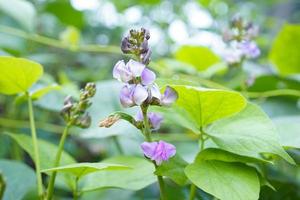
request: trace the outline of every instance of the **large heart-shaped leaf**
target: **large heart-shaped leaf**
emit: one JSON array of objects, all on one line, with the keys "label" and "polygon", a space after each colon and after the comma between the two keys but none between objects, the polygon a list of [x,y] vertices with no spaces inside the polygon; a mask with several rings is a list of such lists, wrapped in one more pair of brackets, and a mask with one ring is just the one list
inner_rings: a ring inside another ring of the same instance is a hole
[{"label": "large heart-shaped leaf", "polygon": [[0,93],[11,95],[19,93],[28,91],[29,88],[40,78],[43,73],[43,69],[41,65],[35,62],[25,59],[21,58],[9,57],[0,57]]},{"label": "large heart-shaped leaf", "polygon": [[99,162],[100,163],[78,163],[62,166],[48,169],[41,171],[44,172],[52,172],[54,171],[66,173],[70,173],[78,178],[78,179],[86,175],[97,171],[104,170],[115,170],[130,169],[132,168],[123,165],[107,163],[103,163]]},{"label": "large heart-shaped leaf", "polygon": [[300,25],[296,25],[286,24],[279,33],[275,39],[275,40],[270,53],[270,60],[274,63],[280,74],[287,75],[291,74],[300,73],[300,58],[299,54],[300,40]]},{"label": "large heart-shaped leaf", "polygon": [[[214,89],[207,89],[203,88],[180,85],[172,85],[173,88],[178,92],[179,98],[175,104],[180,108],[181,114],[184,114],[186,123],[185,124],[190,127],[190,129],[194,131],[209,124],[217,120],[234,114],[240,111],[244,108],[246,104],[246,100],[242,95],[238,93],[233,91]],[[193,126],[190,125],[193,124]]]},{"label": "large heart-shaped leaf", "polygon": [[219,147],[230,152],[241,155],[251,157],[258,158],[262,159],[261,153],[270,153],[275,154],[280,156],[289,162],[294,163],[293,159],[288,155],[280,145],[277,133],[275,127],[272,122],[268,117],[258,106],[249,103],[247,107],[242,111],[235,115],[218,121],[214,123],[206,129],[206,132]]},{"label": "large heart-shaped leaf", "polygon": [[240,163],[231,163],[215,160],[206,160],[198,159],[195,163],[191,164],[186,167],[185,172],[187,176],[196,186],[218,198],[224,200],[256,200],[259,198],[260,182],[255,169],[244,164]]},{"label": "large heart-shaped leaf", "polygon": [[139,190],[155,182],[157,177],[154,174],[155,169],[152,163],[142,158],[137,157],[125,156],[120,156],[104,160],[103,162],[123,165],[133,168],[127,170],[101,171],[90,174],[82,178],[79,184],[83,184],[82,191],[89,191],[103,188],[112,187],[127,189],[134,190]]},{"label": "large heart-shaped leaf", "polygon": [[31,168],[24,164],[20,162],[9,160],[0,160],[0,171],[1,171],[3,176],[4,176],[6,186],[3,198],[3,200],[22,200],[23,198],[29,190],[31,190],[36,187],[36,179],[35,172]]}]

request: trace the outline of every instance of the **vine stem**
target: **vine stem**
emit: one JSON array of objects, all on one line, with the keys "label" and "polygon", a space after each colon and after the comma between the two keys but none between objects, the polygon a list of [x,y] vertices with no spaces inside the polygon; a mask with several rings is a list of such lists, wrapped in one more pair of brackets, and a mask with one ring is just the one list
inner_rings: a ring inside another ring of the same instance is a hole
[{"label": "vine stem", "polygon": [[40,159],[38,147],[37,136],[36,129],[35,125],[33,108],[32,101],[30,94],[27,92],[26,94],[28,101],[29,116],[30,120],[30,125],[32,140],[34,152],[34,156],[36,172],[37,182],[38,192],[38,196],[41,197],[43,196],[43,189],[42,178],[40,170]]},{"label": "vine stem", "polygon": [[[55,159],[54,166],[52,167],[58,167],[60,162],[61,156],[63,151],[66,138],[68,134],[68,131],[70,127],[69,123],[65,128],[63,132],[62,136],[60,140],[58,150]],[[51,200],[53,196],[54,186],[55,181],[57,172],[55,171],[53,172],[52,172],[47,190],[47,200]]]},{"label": "vine stem", "polygon": [[75,48],[72,48],[72,46],[68,44],[65,44],[59,40],[43,36],[36,34],[31,34],[26,32],[19,29],[13,28],[8,26],[0,25],[0,32],[12,35],[18,37],[19,37],[45,45],[53,47],[67,50],[72,51],[77,51],[95,53],[106,53],[117,54],[122,54],[118,47],[116,46],[109,46],[88,44],[75,46]]},{"label": "vine stem", "polygon": [[[147,142],[152,142],[151,133],[149,125],[149,122],[147,114],[148,107],[145,107],[141,106],[141,108],[143,115],[143,119],[144,127],[143,132]],[[165,191],[165,186],[164,181],[162,176],[157,176],[158,181],[160,190],[160,194],[161,200],[167,200],[166,194]],[[156,170],[158,166],[157,165],[154,160],[153,163],[155,167]]]}]

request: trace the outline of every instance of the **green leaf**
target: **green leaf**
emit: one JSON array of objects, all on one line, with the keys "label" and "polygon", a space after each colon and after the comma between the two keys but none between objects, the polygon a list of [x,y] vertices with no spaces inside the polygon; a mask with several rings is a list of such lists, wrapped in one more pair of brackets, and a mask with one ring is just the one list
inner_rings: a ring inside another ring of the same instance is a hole
[{"label": "green leaf", "polygon": [[54,168],[47,169],[42,171],[43,172],[52,172],[54,171],[66,173],[70,173],[78,178],[80,178],[90,173],[96,172],[102,170],[118,170],[129,169],[131,168],[123,165],[107,163],[103,163],[99,162],[101,163],[78,163],[62,166]]},{"label": "green leaf", "polygon": [[[55,160],[56,154],[59,148],[55,145],[46,141],[39,139],[38,142],[38,146],[40,158],[40,166],[42,170],[52,168]],[[4,133],[9,136],[17,142],[21,147],[23,149],[28,153],[33,160],[35,159],[34,157],[34,153],[32,141],[31,137],[27,135],[21,134],[20,134]],[[70,189],[74,188],[75,181],[72,176],[69,175],[71,174],[61,174],[63,175],[58,174],[56,181],[56,185],[60,185],[58,186],[63,187],[67,186]],[[60,165],[64,165],[71,164],[76,162],[69,154],[64,151],[61,156]]]},{"label": "green leaf", "polygon": [[95,190],[103,188],[112,187],[127,189],[134,190],[139,190],[155,182],[157,177],[154,174],[155,169],[153,163],[150,162],[142,158],[137,157],[125,156],[119,156],[117,157],[111,158],[103,161],[103,162],[123,165],[133,168],[128,170],[108,171],[101,171],[90,174],[82,178],[79,184],[79,186],[82,182],[83,186],[82,191],[88,191]]},{"label": "green leaf", "polygon": [[46,86],[42,88],[36,90],[31,93],[31,96],[32,100],[37,100],[39,99],[48,93],[54,90],[58,90],[62,88],[60,86],[56,84],[51,84],[53,85]]},{"label": "green leaf", "polygon": [[183,46],[179,49],[178,49],[175,55],[176,59],[183,62],[193,65],[194,67],[200,71],[202,71],[219,62],[220,62],[220,58],[212,52],[209,48],[200,46]]},{"label": "green leaf", "polygon": [[28,91],[29,88],[40,78],[43,73],[43,69],[41,65],[35,62],[25,59],[21,58],[9,57],[0,57],[0,93],[11,95],[19,93]]},{"label": "green leaf", "polygon": [[300,148],[300,137],[299,133],[300,127],[300,117],[298,116],[285,116],[283,117],[278,117],[273,119],[274,123],[276,126],[279,133],[279,138],[281,145],[288,147]]},{"label": "green leaf", "polygon": [[197,87],[186,86],[180,85],[172,85],[173,88],[178,92],[179,98],[176,103],[179,107],[184,109],[188,113],[189,117],[186,121],[191,121],[188,123],[193,123],[193,127],[190,127],[191,130],[199,130],[200,127],[203,127],[215,121],[220,119],[234,114],[240,111],[244,108],[246,104],[246,100],[242,95],[237,92],[224,90],[214,89],[208,89]]},{"label": "green leaf", "polygon": [[36,187],[36,180],[35,173],[31,168],[24,164],[20,162],[10,160],[6,160],[2,159],[4,160],[0,160],[0,171],[3,175],[6,183],[6,186],[3,198],[3,200],[22,200],[23,198],[29,190],[31,190]]},{"label": "green leaf", "polygon": [[300,73],[300,58],[299,54],[300,48],[300,25],[297,25],[285,24],[282,29],[276,37],[271,50],[269,57],[271,61],[275,66],[278,70],[280,74],[285,75]]},{"label": "green leaf", "polygon": [[45,7],[45,11],[50,13],[57,17],[61,22],[67,25],[71,25],[76,27],[79,28],[83,27],[84,23],[84,17],[83,12],[77,11],[79,10],[74,9],[69,1],[51,1],[50,3],[49,1]]},{"label": "green leaf", "polygon": [[32,3],[28,1],[22,0],[10,0],[8,4],[8,2],[4,0],[0,0],[0,10],[14,19],[21,25],[26,29],[31,31],[34,27],[34,24],[36,15],[36,11]]},{"label": "green leaf", "polygon": [[237,114],[228,118],[223,119],[216,122],[206,129],[206,132],[219,147],[227,151],[240,155],[262,159],[261,153],[270,153],[275,154],[280,156],[289,162],[294,163],[293,159],[288,155],[280,145],[279,142],[275,127],[272,122],[268,117],[258,106],[249,103],[247,107],[244,110]]},{"label": "green leaf", "polygon": [[[35,100],[34,101],[39,99],[48,93],[54,90],[58,90],[62,88],[59,85],[55,84],[52,85],[46,86],[42,88],[36,90],[32,92],[30,92],[30,97],[31,95],[32,100]],[[24,93],[16,97],[15,102],[17,104],[19,104],[27,100],[26,94]]]},{"label": "green leaf", "polygon": [[169,177],[171,179],[176,183],[179,185],[185,185],[187,182],[187,178],[184,172],[184,168],[186,167],[188,163],[179,156],[177,155],[173,157],[167,162],[165,162],[156,169],[155,174],[157,175]]},{"label": "green leaf", "polygon": [[[38,142],[38,146],[40,153],[40,159],[41,169],[48,169],[53,167],[53,162],[54,164],[56,154],[59,148],[55,145],[46,141],[39,139]],[[32,141],[31,137],[27,135],[21,134],[19,134],[5,133],[17,142],[30,156],[34,161],[34,153]],[[75,163],[75,161],[70,155],[63,151],[60,164],[63,165],[72,164],[70,163]]]},{"label": "green leaf", "polygon": [[213,160],[197,160],[196,162],[191,164],[186,167],[185,172],[187,176],[196,186],[218,198],[224,200],[256,200],[259,198],[260,184],[259,179],[255,170],[255,169],[244,164],[240,163],[230,163],[221,161]]},{"label": "green leaf", "polygon": [[234,162],[251,163],[262,162],[262,160],[250,157],[243,156],[231,153],[232,152],[225,151],[221,149],[215,148],[208,148],[206,149],[205,149],[198,154],[195,160],[197,161],[200,160],[217,160],[227,162]]}]

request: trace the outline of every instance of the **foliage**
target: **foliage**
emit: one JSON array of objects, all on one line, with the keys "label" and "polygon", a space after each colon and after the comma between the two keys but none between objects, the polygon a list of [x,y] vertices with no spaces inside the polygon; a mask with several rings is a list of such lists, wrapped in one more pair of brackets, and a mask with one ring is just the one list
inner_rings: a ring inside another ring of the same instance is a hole
[{"label": "foliage", "polygon": [[105,199],[138,200],[142,199],[183,200],[214,200],[300,199],[299,165],[300,161],[300,110],[299,106],[300,90],[300,42],[299,8],[297,0],[285,1],[280,0],[256,2],[250,1],[214,0],[173,0],[161,1],[157,0],[91,1],[72,0],[50,1],[16,0],[0,1],[0,199]]}]

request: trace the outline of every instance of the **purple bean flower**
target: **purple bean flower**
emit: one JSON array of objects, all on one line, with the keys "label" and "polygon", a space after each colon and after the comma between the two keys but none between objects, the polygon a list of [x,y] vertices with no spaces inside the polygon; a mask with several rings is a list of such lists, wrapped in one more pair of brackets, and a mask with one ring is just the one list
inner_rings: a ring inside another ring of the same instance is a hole
[{"label": "purple bean flower", "polygon": [[144,85],[148,85],[152,84],[155,80],[156,76],[154,72],[150,70],[143,64],[134,60],[130,59],[127,63],[127,64],[122,60],[117,62],[113,70],[113,77],[122,82],[127,83],[134,80],[136,81],[138,77],[141,77],[141,83]]},{"label": "purple bean flower", "polygon": [[178,98],[178,93],[172,88],[168,86],[167,86],[164,92],[164,93],[161,98],[161,105],[164,106],[171,106]]},{"label": "purple bean flower", "polygon": [[238,63],[241,62],[242,56],[243,56],[242,52],[238,49],[233,49],[233,48],[231,49],[227,49],[224,53],[224,58],[227,63],[232,64]]},{"label": "purple bean flower", "polygon": [[148,93],[146,89],[140,84],[135,85],[135,84],[127,84],[121,89],[120,94],[120,100],[121,104],[125,107],[131,107],[137,105],[141,105],[148,97]]},{"label": "purple bean flower", "polygon": [[163,161],[167,161],[169,158],[173,157],[176,153],[176,148],[174,145],[167,143],[163,141],[158,141],[160,142],[143,142],[141,145],[141,147],[145,156],[152,160],[156,162],[157,165],[161,165]]},{"label": "purple bean flower", "polygon": [[255,58],[259,56],[260,54],[260,50],[256,44],[255,42],[245,41],[241,43],[238,46],[242,53],[242,54],[248,58]]},{"label": "purple bean flower", "polygon": [[[154,130],[158,130],[160,127],[161,123],[163,120],[163,116],[159,114],[153,112],[149,112],[147,115],[150,123],[151,128]],[[136,121],[143,121],[144,118],[141,110],[139,110],[136,115],[135,117]]]}]

